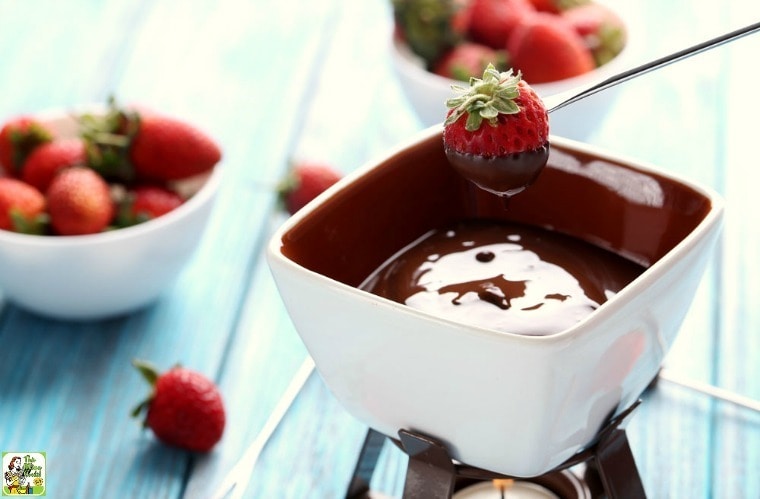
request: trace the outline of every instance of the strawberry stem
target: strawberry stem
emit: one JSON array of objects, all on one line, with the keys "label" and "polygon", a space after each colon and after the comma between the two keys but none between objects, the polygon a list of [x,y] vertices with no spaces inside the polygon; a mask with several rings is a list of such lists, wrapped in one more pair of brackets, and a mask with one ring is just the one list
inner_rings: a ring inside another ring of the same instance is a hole
[{"label": "strawberry stem", "polygon": [[27,217],[19,210],[13,207],[9,212],[10,217],[14,231],[20,233],[34,235],[46,235],[49,222],[49,216],[44,213],[31,217]]},{"label": "strawberry stem", "polygon": [[145,361],[134,359],[132,362],[133,366],[140,372],[144,379],[148,382],[151,387],[154,387],[159,376],[157,368],[153,365]]},{"label": "strawberry stem", "polygon": [[81,137],[85,141],[88,161],[89,166],[110,180],[128,183],[132,182],[135,176],[134,169],[129,158],[129,153],[132,142],[139,129],[140,121],[139,115],[135,112],[121,109],[112,95],[108,101],[108,111],[102,115],[83,114],[79,119]]},{"label": "strawberry stem", "polygon": [[514,114],[519,113],[520,109],[514,101],[519,95],[518,85],[522,77],[520,73],[513,74],[511,69],[505,72],[500,72],[490,63],[484,71],[482,78],[470,77],[469,88],[456,85],[452,85],[452,90],[461,94],[446,101],[447,107],[453,110],[445,120],[445,126],[454,123],[463,115],[468,115],[465,127],[470,132],[478,130],[484,120],[495,126],[499,114]]},{"label": "strawberry stem", "polygon": [[[145,411],[146,414],[155,395],[155,386],[159,376],[159,372],[155,366],[145,361],[133,359],[132,364],[149,384],[151,388],[149,396],[132,409],[131,416],[137,418]],[[147,415],[142,422],[143,428],[147,427]]]}]

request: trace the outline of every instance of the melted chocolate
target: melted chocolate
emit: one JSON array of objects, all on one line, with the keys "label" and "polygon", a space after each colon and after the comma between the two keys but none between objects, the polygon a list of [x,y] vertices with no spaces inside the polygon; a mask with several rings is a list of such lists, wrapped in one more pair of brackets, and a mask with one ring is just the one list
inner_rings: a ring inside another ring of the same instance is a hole
[{"label": "melted chocolate", "polygon": [[486,157],[470,154],[465,154],[446,148],[445,153],[450,164],[457,172],[481,188],[502,197],[508,198],[523,191],[535,181],[547,163],[550,148],[548,142],[542,147],[535,150],[495,157]]},{"label": "melted chocolate", "polygon": [[451,167],[445,153],[441,132],[430,135],[393,154],[322,203],[283,235],[281,251],[287,258],[313,272],[353,287],[358,286],[387,259],[430,230],[473,218],[514,222],[549,229],[602,247],[646,267],[655,263],[692,232],[710,211],[710,201],[704,194],[676,180],[562,143],[552,143],[548,164],[530,187],[510,200],[509,209],[505,210],[503,199],[473,185]]},{"label": "melted chocolate", "polygon": [[531,335],[546,335],[561,332],[581,320],[643,272],[644,268],[615,254],[574,238],[543,229],[519,224],[472,220],[429,232],[387,261],[362,284],[363,289],[409,306],[465,323],[512,333]]}]

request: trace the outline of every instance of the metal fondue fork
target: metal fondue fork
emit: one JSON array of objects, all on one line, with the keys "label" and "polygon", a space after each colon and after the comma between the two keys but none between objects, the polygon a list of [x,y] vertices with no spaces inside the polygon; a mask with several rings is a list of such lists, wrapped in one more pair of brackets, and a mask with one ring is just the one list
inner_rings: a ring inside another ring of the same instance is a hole
[{"label": "metal fondue fork", "polygon": [[314,369],[314,363],[311,357],[307,356],[289,383],[285,391],[277,403],[261,431],[249,446],[241,457],[224,478],[213,499],[221,499],[229,497],[236,499],[241,498],[246,489],[259,455],[264,448],[266,444],[304,385],[311,375]]},{"label": "metal fondue fork", "polygon": [[747,397],[719,387],[684,377],[666,368],[662,368],[658,374],[658,378],[680,386],[741,407],[760,413],[760,401]]},{"label": "metal fondue fork", "polygon": [[700,53],[753,33],[760,30],[760,21],[747,26],[689,47],[614,75],[600,82],[591,84],[579,90],[573,89],[553,95],[543,99],[545,106],[550,113],[611,87],[683,59]]}]

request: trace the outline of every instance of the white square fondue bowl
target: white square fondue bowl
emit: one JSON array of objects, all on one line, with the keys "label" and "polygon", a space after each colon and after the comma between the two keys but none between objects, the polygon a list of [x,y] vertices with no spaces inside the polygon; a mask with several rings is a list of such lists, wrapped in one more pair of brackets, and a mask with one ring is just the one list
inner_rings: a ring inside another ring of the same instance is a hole
[{"label": "white square fondue bowl", "polygon": [[[657,373],[690,304],[720,230],[723,203],[714,192],[660,170],[593,149],[586,145],[553,136],[549,163],[534,185],[512,199],[506,210],[501,199],[471,186],[447,165],[439,126],[429,129],[386,156],[349,175],[287,221],[273,237],[268,248],[268,262],[289,313],[323,379],[340,403],[360,421],[394,438],[402,428],[425,434],[443,443],[456,461],[517,477],[537,476],[550,470],[590,445],[607,421],[633,404]],[[367,276],[393,254],[429,230],[470,217],[514,220],[560,231],[609,249],[648,267],[644,273],[574,327],[549,336],[521,336],[447,320],[374,295],[357,288]]]}]

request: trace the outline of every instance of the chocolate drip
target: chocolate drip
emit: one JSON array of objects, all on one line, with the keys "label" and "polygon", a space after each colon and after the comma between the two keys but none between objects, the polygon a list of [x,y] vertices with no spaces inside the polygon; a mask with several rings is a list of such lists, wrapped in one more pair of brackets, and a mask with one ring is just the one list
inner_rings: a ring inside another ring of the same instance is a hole
[{"label": "chocolate drip", "polygon": [[470,154],[465,154],[446,148],[445,152],[449,162],[454,169],[464,177],[483,189],[505,198],[511,197],[521,192],[534,182],[545,166],[548,160],[550,148],[548,142],[539,149],[495,157],[486,157]]}]

